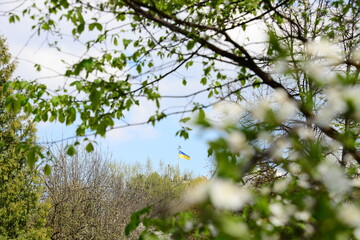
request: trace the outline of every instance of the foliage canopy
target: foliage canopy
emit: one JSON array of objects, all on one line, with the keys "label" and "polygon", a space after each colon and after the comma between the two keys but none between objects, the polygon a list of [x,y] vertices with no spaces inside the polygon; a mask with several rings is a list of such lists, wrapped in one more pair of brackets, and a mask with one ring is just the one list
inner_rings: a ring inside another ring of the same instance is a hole
[{"label": "foliage canopy", "polygon": [[18,146],[25,143],[30,145],[34,144],[36,137],[34,124],[27,120],[26,116],[5,111],[6,99],[14,93],[10,86],[12,74],[15,68],[15,63],[11,61],[11,57],[5,44],[4,38],[0,37],[0,129],[0,239],[46,239],[47,229],[45,228],[46,208],[44,204],[40,203],[41,189],[39,172],[33,166],[29,167],[26,161],[26,152]]}]

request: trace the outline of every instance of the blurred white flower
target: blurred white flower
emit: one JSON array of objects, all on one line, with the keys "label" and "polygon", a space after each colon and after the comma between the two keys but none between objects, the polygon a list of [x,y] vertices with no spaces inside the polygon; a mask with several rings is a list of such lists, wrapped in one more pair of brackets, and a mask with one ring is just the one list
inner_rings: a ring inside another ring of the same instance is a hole
[{"label": "blurred white flower", "polygon": [[289,184],[292,180],[291,177],[287,177],[280,179],[275,182],[273,187],[273,191],[280,194],[286,191]]},{"label": "blurred white flower", "polygon": [[267,113],[270,109],[270,105],[269,101],[265,100],[262,100],[256,105],[251,108],[251,112],[254,118],[260,121],[265,121],[266,119]]},{"label": "blurred white flower", "polygon": [[360,228],[356,228],[354,231],[354,235],[356,239],[360,240]]},{"label": "blurred white flower", "polygon": [[270,143],[272,142],[274,137],[267,131],[261,131],[258,135],[257,139],[262,141],[266,143]]},{"label": "blurred white flower", "polygon": [[202,182],[198,184],[189,188],[186,192],[184,196],[184,202],[183,204],[188,207],[189,206],[191,206],[202,203],[206,201],[208,197],[208,182]]},{"label": "blurred white flower", "polygon": [[348,193],[351,189],[351,180],[347,179],[342,169],[338,166],[328,160],[324,160],[317,168],[317,169],[320,174],[320,178],[321,180],[329,191],[331,193],[339,197],[346,193]]},{"label": "blurred white flower", "polygon": [[315,232],[315,231],[314,227],[310,224],[305,224],[305,236],[308,237],[312,236]]},{"label": "blurred white flower", "polygon": [[309,61],[306,63],[305,70],[306,70],[308,75],[312,77],[317,83],[321,84],[328,85],[336,83],[337,79],[335,74],[333,73],[329,67],[319,63],[320,62],[313,61]]},{"label": "blurred white flower", "polygon": [[247,140],[244,134],[240,132],[236,131],[229,134],[228,141],[229,147],[231,152],[235,153],[239,153],[243,148],[244,150],[244,146],[248,144],[247,141]]},{"label": "blurred white flower", "polygon": [[286,72],[289,68],[288,67],[288,62],[284,61],[279,61],[272,67],[271,72],[274,74],[282,74]]},{"label": "blurred white flower", "polygon": [[279,101],[279,104],[280,106],[278,111],[277,112],[276,117],[279,122],[282,122],[288,119],[294,115],[296,113],[297,109],[297,105],[295,101],[289,99],[289,100],[286,101],[281,103]]},{"label": "blurred white flower", "polygon": [[343,95],[344,101],[350,102],[354,107],[355,109],[354,113],[354,117],[358,120],[360,120],[360,96],[359,98],[360,91],[360,87],[358,86],[354,86],[356,87],[350,87],[343,89]]},{"label": "blurred white flower", "polygon": [[357,179],[353,179],[352,182],[352,186],[355,187],[360,188],[360,178],[355,178]]},{"label": "blurred white flower", "polygon": [[297,128],[296,131],[300,139],[305,140],[313,140],[315,136],[314,130],[311,128],[304,126]]},{"label": "blurred white flower", "polygon": [[266,186],[264,186],[260,188],[260,194],[265,195],[267,195],[271,193],[271,191],[270,187]]},{"label": "blurred white flower", "polygon": [[288,221],[290,216],[289,212],[287,212],[287,210],[283,204],[279,203],[273,203],[269,205],[269,209],[272,214],[272,215],[269,219],[271,223],[275,226],[281,226],[285,225]]},{"label": "blurred white flower", "polygon": [[240,187],[240,186],[228,180],[223,179],[219,178],[216,178],[209,181],[202,183],[198,184],[187,191],[184,198],[184,202],[185,206],[191,206],[205,202],[208,199],[210,199],[213,206],[219,209],[223,209],[235,211],[239,210],[247,203],[252,200],[252,195],[251,191],[244,187]]},{"label": "blurred white flower", "polygon": [[301,166],[299,164],[295,163],[289,163],[288,167],[288,171],[293,175],[297,175],[301,173]]},{"label": "blurred white flower", "polygon": [[251,192],[247,188],[241,187],[237,185],[230,181],[218,178],[210,181],[209,190],[209,195],[212,203],[216,208],[236,211],[241,209],[245,204],[252,200],[252,196]]},{"label": "blurred white flower", "polygon": [[249,145],[247,140],[244,134],[238,131],[237,131],[229,134],[228,139],[227,139],[230,151],[234,153],[240,153],[246,157],[249,158],[255,153],[254,149]]},{"label": "blurred white flower", "polygon": [[351,60],[356,64],[360,64],[360,50],[358,49],[352,52]]},{"label": "blurred white flower", "polygon": [[307,174],[303,173],[299,175],[298,178],[298,185],[303,188],[306,189],[307,189],[311,186],[310,185],[308,181],[309,177]]},{"label": "blurred white flower", "polygon": [[275,101],[281,103],[288,101],[289,99],[287,92],[285,90],[281,89],[277,88],[279,89],[275,89],[272,95],[273,95]]},{"label": "blurred white flower", "polygon": [[292,146],[291,145],[290,142],[283,138],[279,138],[274,141],[270,149],[270,153],[272,158],[276,159],[280,159],[283,157],[285,150]]},{"label": "blurred white flower", "polygon": [[333,88],[327,89],[324,93],[328,101],[327,103],[319,112],[315,123],[322,127],[327,127],[336,116],[346,110],[347,106],[343,99],[342,89],[335,87]]},{"label": "blurred white flower", "polygon": [[295,213],[294,216],[297,220],[303,221],[305,222],[309,220],[311,216],[309,212],[307,211],[299,211]]},{"label": "blurred white flower", "polygon": [[323,58],[325,58],[330,61],[331,64],[338,64],[342,62],[343,61],[339,47],[335,44],[324,39],[319,40],[321,41],[317,41],[309,42],[306,47],[306,52],[308,55]]},{"label": "blurred white flower", "polygon": [[194,225],[195,224],[191,221],[186,221],[184,228],[185,232],[189,232],[193,229]]},{"label": "blurred white flower", "polygon": [[347,203],[345,204],[344,204],[338,209],[337,214],[338,219],[344,223],[350,226],[360,228],[360,211],[358,207],[353,204]]},{"label": "blurred white flower", "polygon": [[209,225],[208,223],[208,227],[213,237],[217,236],[218,232],[218,231],[214,225],[210,223]]},{"label": "blurred white flower", "polygon": [[226,101],[221,101],[213,106],[215,116],[219,119],[220,122],[219,127],[225,127],[231,125],[232,125],[238,122],[242,116],[244,112],[244,110],[240,104],[232,102]]},{"label": "blurred white flower", "polygon": [[282,89],[276,89],[270,97],[261,101],[256,105],[251,107],[250,111],[255,119],[262,121],[267,120],[267,114],[269,110],[271,110],[276,112],[275,116],[278,121],[282,122],[289,118],[289,117],[293,116],[297,109],[297,103],[291,99],[289,97],[286,91]]},{"label": "blurred white flower", "polygon": [[354,109],[353,115],[356,119],[360,120],[360,97],[359,99],[360,87],[358,86],[350,86],[346,87],[342,86],[336,86],[326,90],[324,93],[325,96],[328,101],[325,106],[320,110],[316,120],[316,123],[320,126],[324,127],[328,126],[331,122],[336,116],[349,110],[348,104],[350,103]]}]

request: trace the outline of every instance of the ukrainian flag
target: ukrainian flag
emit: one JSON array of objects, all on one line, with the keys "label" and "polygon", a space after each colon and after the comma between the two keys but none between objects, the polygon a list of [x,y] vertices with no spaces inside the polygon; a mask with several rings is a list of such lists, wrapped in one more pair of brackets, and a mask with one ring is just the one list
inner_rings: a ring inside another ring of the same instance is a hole
[{"label": "ukrainian flag", "polygon": [[179,158],[183,158],[189,160],[190,160],[190,156],[188,156],[188,155],[181,151],[179,151],[179,156],[178,154]]}]

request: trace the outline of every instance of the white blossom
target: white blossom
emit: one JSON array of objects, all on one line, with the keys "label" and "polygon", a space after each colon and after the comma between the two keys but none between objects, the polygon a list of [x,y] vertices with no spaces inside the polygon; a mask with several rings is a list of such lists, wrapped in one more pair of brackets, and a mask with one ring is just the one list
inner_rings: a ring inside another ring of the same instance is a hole
[{"label": "white blossom", "polygon": [[360,188],[360,178],[355,178],[357,179],[353,179],[352,182],[352,186],[355,187]]},{"label": "white blossom", "polygon": [[328,102],[319,112],[316,120],[316,124],[322,127],[327,127],[336,116],[341,113],[345,111],[347,107],[345,101],[344,103],[342,91],[338,88],[330,88],[325,91],[325,95],[328,100]]},{"label": "white blossom", "polygon": [[329,191],[331,193],[336,196],[340,196],[350,191],[351,189],[351,181],[345,177],[345,175],[342,169],[338,166],[333,163],[330,162],[330,160],[326,160],[321,163],[317,168],[317,169],[320,174],[320,178]]},{"label": "white blossom", "polygon": [[337,82],[337,78],[335,74],[332,72],[330,68],[319,63],[315,61],[308,61],[305,67],[305,71],[306,70],[308,75],[313,77],[316,82],[323,85],[328,85],[333,84]]},{"label": "white blossom", "polygon": [[208,223],[208,227],[213,237],[217,236],[218,235],[218,231],[214,225],[210,223],[209,225]]},{"label": "white blossom", "polygon": [[294,216],[297,220],[300,220],[305,222],[309,220],[311,216],[309,212],[307,211],[299,211],[295,213]]},{"label": "white blossom", "polygon": [[274,137],[267,131],[261,131],[258,135],[257,139],[258,139],[266,143],[270,143],[272,142]]},{"label": "white blossom", "polygon": [[254,118],[260,121],[265,121],[266,119],[267,113],[270,109],[270,104],[268,100],[262,100],[261,102],[256,105],[252,107],[251,112]]},{"label": "white blossom", "polygon": [[240,104],[232,102],[226,101],[222,101],[218,103],[213,106],[215,116],[218,118],[220,122],[219,127],[224,127],[235,124],[235,123],[239,121],[242,116],[244,112],[243,108]]},{"label": "white blossom", "polygon": [[280,108],[277,112],[276,116],[278,121],[281,122],[282,122],[288,119],[294,115],[297,109],[297,105],[293,100],[289,100],[280,104]]},{"label": "white blossom", "polygon": [[231,152],[235,153],[239,153],[243,148],[244,150],[244,146],[247,145],[247,140],[244,134],[240,132],[236,131],[237,132],[232,132],[229,136],[227,140],[228,140],[229,147]]},{"label": "white blossom", "polygon": [[356,239],[360,240],[360,228],[356,228],[354,232],[354,235]]},{"label": "white blossom", "polygon": [[352,52],[351,61],[352,61],[356,64],[360,64],[360,50],[358,49]]},{"label": "white blossom", "polygon": [[205,202],[208,199],[210,199],[213,206],[219,209],[223,209],[235,211],[239,210],[247,203],[252,200],[252,194],[250,190],[242,186],[242,187],[228,180],[225,180],[220,178],[216,178],[206,182],[198,184],[187,191],[184,198],[184,204],[187,206],[191,206]]},{"label": "white blossom", "polygon": [[311,186],[310,185],[308,181],[309,177],[307,174],[303,173],[299,175],[298,178],[298,185],[302,187],[303,188],[307,189]]},{"label": "white blossom", "polygon": [[289,163],[288,167],[288,171],[293,175],[299,175],[301,172],[301,166],[299,164],[292,162],[290,163]]},{"label": "white blossom", "polygon": [[315,231],[314,227],[310,224],[305,224],[305,236],[308,237],[312,236],[315,232]]},{"label": "white blossom", "polygon": [[354,108],[353,116],[360,121],[360,100],[359,96],[360,88],[359,86],[346,86],[348,87],[340,86],[336,86],[328,89],[324,92],[327,100],[328,100],[327,104],[320,110],[317,117],[316,122],[319,126],[325,127],[329,125],[334,118],[340,114],[344,113],[349,110],[348,105],[350,102]]},{"label": "white blossom", "polygon": [[273,144],[270,149],[271,157],[275,159],[281,159],[283,157],[284,151],[284,150],[289,148],[290,147],[291,147],[290,143],[283,138],[280,138],[273,142]]},{"label": "white blossom", "polygon": [[290,212],[288,212],[284,205],[280,203],[273,203],[269,205],[269,209],[272,214],[269,219],[271,223],[275,226],[281,226],[285,225],[288,221],[290,216]]},{"label": "white blossom", "polygon": [[315,136],[314,130],[311,128],[304,126],[297,128],[296,131],[300,139],[305,140],[313,140]]},{"label": "white blossom", "polygon": [[230,181],[225,180],[218,178],[220,179],[215,179],[210,182],[209,189],[209,195],[212,203],[216,208],[236,211],[241,209],[242,207],[252,199],[252,194],[247,188],[239,186]]},{"label": "white blossom", "polygon": [[186,221],[184,228],[185,232],[189,232],[193,229],[194,225],[195,224],[191,221]]},{"label": "white blossom", "polygon": [[284,61],[279,61],[277,62],[276,63],[272,68],[272,70],[271,68],[272,73],[277,74],[282,74],[289,70],[288,66],[288,62]]},{"label": "white blossom", "polygon": [[292,180],[290,177],[287,177],[280,179],[275,182],[273,187],[273,191],[277,193],[281,193],[280,194],[286,191],[289,184]]},{"label": "white blossom", "polygon": [[197,184],[186,191],[184,198],[184,205],[187,206],[191,206],[202,203],[206,201],[208,197],[208,182],[202,182],[198,184]]},{"label": "white blossom", "polygon": [[234,153],[240,153],[248,158],[252,156],[254,153],[255,152],[253,148],[249,145],[247,140],[244,134],[238,131],[230,133],[228,139],[227,139],[230,151]]},{"label": "white blossom", "polygon": [[281,89],[276,89],[273,94],[274,99],[277,104],[278,104],[278,108],[279,108],[276,113],[276,117],[278,121],[282,122],[294,115],[297,109],[297,105],[295,101],[289,98],[288,94],[285,90]]},{"label": "white blossom", "polygon": [[358,207],[353,204],[347,203],[343,205],[338,209],[337,214],[338,219],[344,223],[350,226],[360,228],[360,211]]},{"label": "white blossom", "polygon": [[331,64],[338,64],[342,62],[342,56],[341,56],[339,48],[335,44],[324,39],[319,40],[321,41],[317,41],[309,42],[306,47],[306,53],[311,56],[313,56],[325,58],[329,60]]},{"label": "white blossom", "polygon": [[266,186],[262,186],[264,187],[261,187],[260,192],[260,194],[265,195],[267,195],[271,193],[271,191],[270,187]]}]

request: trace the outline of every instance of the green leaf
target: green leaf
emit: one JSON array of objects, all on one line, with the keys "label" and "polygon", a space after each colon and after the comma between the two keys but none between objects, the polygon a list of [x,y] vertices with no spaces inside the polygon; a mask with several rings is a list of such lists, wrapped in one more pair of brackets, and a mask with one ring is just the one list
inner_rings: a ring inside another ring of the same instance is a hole
[{"label": "green leaf", "polygon": [[76,119],[76,111],[74,107],[71,107],[67,110],[66,125],[69,125],[73,123]]},{"label": "green leaf", "polygon": [[131,39],[130,39],[123,39],[123,43],[125,50],[127,47],[132,41]]},{"label": "green leaf", "polygon": [[34,66],[36,70],[37,71],[41,71],[41,65],[37,64],[34,65]]},{"label": "green leaf", "polygon": [[44,168],[44,174],[48,176],[51,174],[51,168],[47,163]]},{"label": "green leaf", "polygon": [[46,23],[45,23],[42,25],[42,29],[45,30],[50,30],[50,26]]},{"label": "green leaf", "polygon": [[91,104],[93,110],[97,109],[100,105],[100,100],[101,96],[99,91],[95,90],[94,90],[90,93],[89,98],[92,103]]},{"label": "green leaf", "polygon": [[180,119],[180,122],[186,123],[187,122],[192,118],[189,117],[184,118]]},{"label": "green leaf", "polygon": [[86,24],[82,23],[80,24],[79,24],[77,28],[77,32],[80,34],[84,31],[85,27],[85,25]]},{"label": "green leaf", "polygon": [[5,105],[6,110],[9,112],[14,113],[16,114],[20,112],[21,106],[21,102],[13,96],[9,96],[6,100]]},{"label": "green leaf", "polygon": [[70,145],[67,150],[67,155],[72,156],[74,156],[76,153],[76,151],[73,145]]},{"label": "green leaf", "polygon": [[93,144],[92,143],[88,143],[86,147],[86,151],[88,152],[92,152],[94,149]]},{"label": "green leaf", "polygon": [[195,45],[195,41],[191,40],[189,40],[186,46],[187,50],[191,50],[194,46]]},{"label": "green leaf", "polygon": [[89,30],[91,31],[95,28],[100,31],[102,31],[103,27],[102,24],[101,24],[97,22],[89,24]]},{"label": "green leaf", "polygon": [[131,232],[132,232],[138,227],[141,222],[140,216],[141,218],[141,216],[150,212],[151,208],[152,207],[148,206],[136,212],[135,212],[131,215],[129,224],[125,227],[125,235],[128,236],[129,236]]},{"label": "green leaf", "polygon": [[36,160],[36,152],[34,148],[31,149],[27,152],[26,159],[29,167],[32,168],[35,166]]},{"label": "green leaf", "polygon": [[114,37],[113,42],[114,45],[117,46],[118,46],[118,41],[117,37]]},{"label": "green leaf", "polygon": [[186,61],[185,68],[187,69],[192,66],[194,62],[192,61],[188,61],[187,63]]},{"label": "green leaf", "polygon": [[140,65],[139,63],[136,67],[137,72],[140,74],[142,71],[141,63]]},{"label": "green leaf", "polygon": [[205,77],[201,78],[200,83],[204,85],[208,84],[207,83],[207,79],[208,78]]}]

